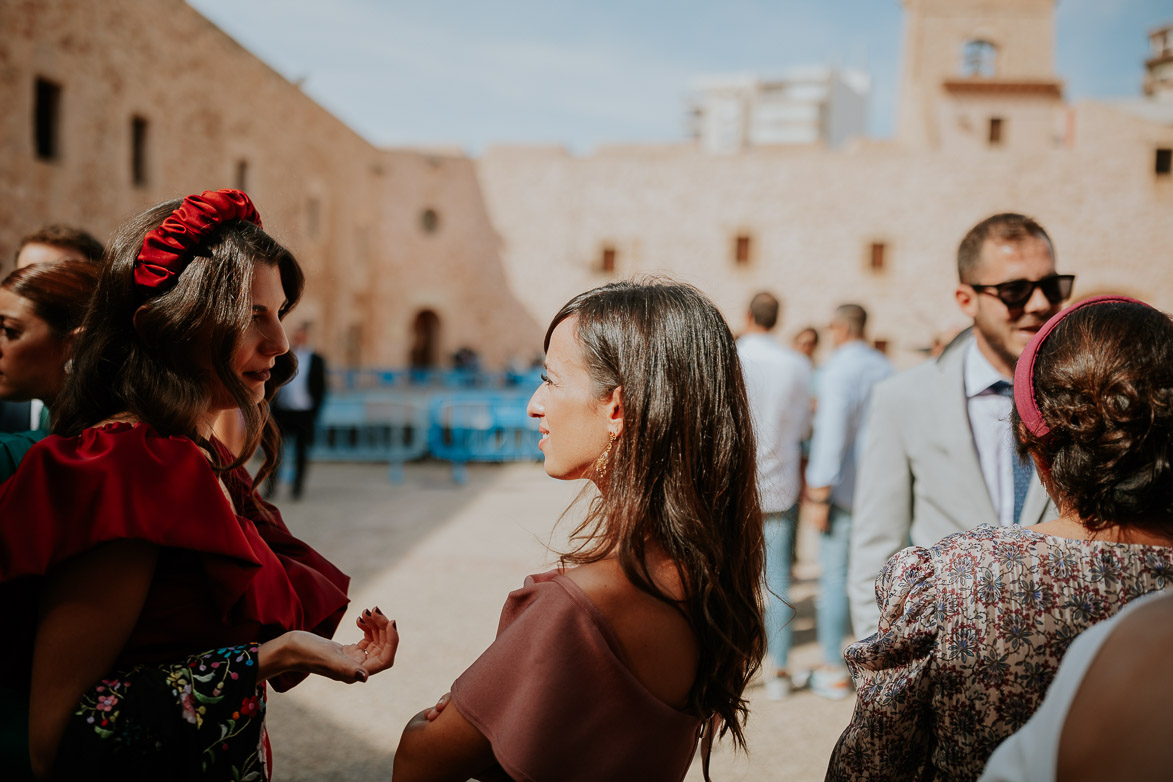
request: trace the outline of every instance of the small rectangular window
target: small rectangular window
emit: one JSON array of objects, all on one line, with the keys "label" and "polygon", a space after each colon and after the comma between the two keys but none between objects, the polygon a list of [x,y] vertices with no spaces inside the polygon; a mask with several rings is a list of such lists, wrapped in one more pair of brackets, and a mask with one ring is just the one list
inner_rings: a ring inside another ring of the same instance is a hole
[{"label": "small rectangular window", "polygon": [[1003,119],[995,117],[989,119],[989,128],[988,141],[991,146],[1000,145],[1003,140]]},{"label": "small rectangular window", "polygon": [[600,267],[602,272],[609,273],[614,272],[616,267],[616,252],[615,247],[605,246],[602,251]]},{"label": "small rectangular window", "polygon": [[148,124],[147,120],[135,115],[131,120],[131,138],[132,142],[131,161],[132,184],[139,186],[145,185],[147,181],[147,166],[146,155]]},{"label": "small rectangular window", "polygon": [[751,259],[751,251],[752,245],[750,236],[745,234],[741,234],[736,236],[734,244],[734,262],[738,265],[747,265]]},{"label": "small rectangular window", "polygon": [[48,161],[55,160],[59,157],[59,131],[61,92],[60,85],[39,77],[35,80],[34,97],[34,144],[37,158]]},{"label": "small rectangular window", "polygon": [[307,204],[307,234],[312,239],[317,239],[320,229],[320,203],[318,198],[314,197],[309,197]]},{"label": "small rectangular window", "polygon": [[248,191],[248,181],[249,165],[247,160],[242,159],[237,161],[236,167],[235,184],[236,189],[246,192]]},{"label": "small rectangular window", "polygon": [[886,244],[882,242],[873,242],[870,246],[870,259],[869,266],[872,271],[876,272],[883,271],[885,267],[886,256]]},{"label": "small rectangular window", "polygon": [[1173,173],[1173,149],[1156,149],[1155,164],[1155,173],[1160,176],[1167,176]]}]

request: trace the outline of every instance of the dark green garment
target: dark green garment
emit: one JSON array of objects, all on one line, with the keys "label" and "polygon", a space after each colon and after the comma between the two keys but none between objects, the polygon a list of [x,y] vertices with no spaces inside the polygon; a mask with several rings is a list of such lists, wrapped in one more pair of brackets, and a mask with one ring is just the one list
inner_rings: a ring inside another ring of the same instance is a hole
[{"label": "dark green garment", "polygon": [[0,482],[8,479],[14,472],[27,451],[36,443],[48,435],[47,428],[23,432],[11,433],[0,433]]}]

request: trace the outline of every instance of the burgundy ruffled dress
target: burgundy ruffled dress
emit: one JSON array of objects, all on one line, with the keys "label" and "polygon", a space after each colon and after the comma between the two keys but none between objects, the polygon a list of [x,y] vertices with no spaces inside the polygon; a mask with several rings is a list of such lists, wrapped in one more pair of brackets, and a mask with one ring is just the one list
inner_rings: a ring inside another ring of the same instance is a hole
[{"label": "burgundy ruffled dress", "polygon": [[[345,611],[349,578],[289,532],[276,509],[251,495],[252,481],[244,467],[217,476],[191,439],[161,435],[147,424],[112,423],[90,429],[74,437],[50,436],[29,450],[14,477],[0,485],[0,604],[8,642],[0,646],[0,667],[5,677],[0,694],[0,716],[7,736],[23,699],[25,720],[41,578],[59,564],[106,542],[141,540],[160,546],[156,569],[140,616],[110,675],[85,695],[64,736],[57,769],[101,777],[103,764],[118,766],[120,779],[149,778],[163,768],[168,779],[268,779],[267,741],[263,727],[264,685],[255,681],[256,644],[298,628],[331,637]],[[270,680],[282,692],[305,677],[294,673]]]}]

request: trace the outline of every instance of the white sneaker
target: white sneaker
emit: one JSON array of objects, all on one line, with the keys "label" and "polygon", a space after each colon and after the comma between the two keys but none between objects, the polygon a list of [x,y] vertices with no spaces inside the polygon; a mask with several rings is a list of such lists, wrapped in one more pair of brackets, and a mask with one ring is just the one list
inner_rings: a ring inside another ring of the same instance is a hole
[{"label": "white sneaker", "polygon": [[766,679],[765,686],[765,694],[767,699],[773,701],[780,701],[785,700],[791,695],[791,682],[789,677],[785,676],[777,676]]},{"label": "white sneaker", "polygon": [[817,669],[811,673],[810,688],[812,692],[821,697],[834,700],[840,700],[849,697],[852,693],[852,687],[850,678],[846,670],[839,670]]}]

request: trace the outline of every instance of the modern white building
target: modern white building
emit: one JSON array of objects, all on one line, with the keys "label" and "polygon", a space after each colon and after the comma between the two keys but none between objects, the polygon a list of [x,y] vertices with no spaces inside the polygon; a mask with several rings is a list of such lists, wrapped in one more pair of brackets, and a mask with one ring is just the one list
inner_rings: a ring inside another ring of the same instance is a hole
[{"label": "modern white building", "polygon": [[689,118],[691,135],[710,153],[730,154],[754,147],[785,144],[823,144],[836,149],[850,138],[866,134],[868,97],[871,77],[860,71],[819,66],[791,69],[774,78],[764,78],[749,74],[707,78],[699,81],[690,104]]}]

